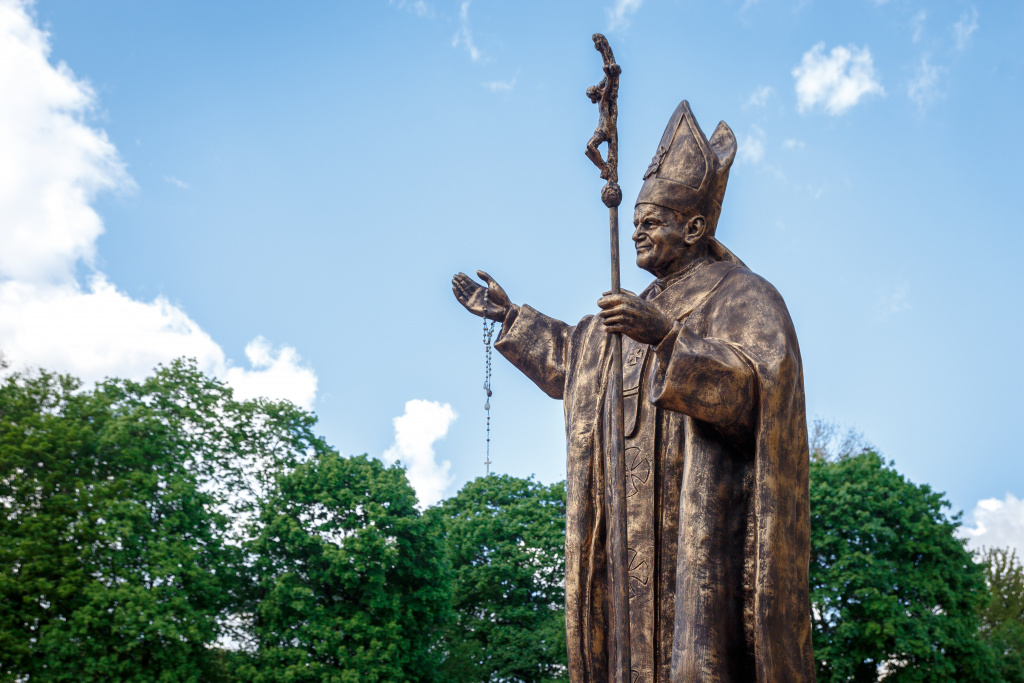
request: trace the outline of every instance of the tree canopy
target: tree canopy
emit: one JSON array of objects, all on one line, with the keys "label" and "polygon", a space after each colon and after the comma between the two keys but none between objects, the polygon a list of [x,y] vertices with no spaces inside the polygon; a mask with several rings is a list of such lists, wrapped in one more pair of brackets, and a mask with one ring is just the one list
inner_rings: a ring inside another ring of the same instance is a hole
[{"label": "tree canopy", "polygon": [[343,458],[333,452],[316,456],[282,477],[266,502],[261,517],[262,527],[254,545],[261,596],[256,611],[257,662],[254,679],[257,683],[385,683],[437,681],[441,652],[434,646],[447,613],[449,579],[440,520],[416,510],[416,496],[399,465],[389,467],[365,456]]},{"label": "tree canopy", "polygon": [[983,570],[955,533],[959,517],[947,518],[943,511],[950,506],[940,493],[909,482],[872,450],[836,459],[815,458],[811,467],[812,549],[810,570],[813,634],[819,681],[875,681],[882,677],[894,681],[990,681],[996,678],[991,654],[978,637],[979,610],[988,598]]},{"label": "tree canopy", "polygon": [[253,471],[253,463],[279,465],[296,459],[312,440],[310,417],[287,405],[234,402],[227,387],[200,374],[191,363],[176,362],[143,382],[110,380],[87,392],[74,379],[47,373],[9,376],[0,386],[0,609],[0,669],[6,675],[28,676],[32,681],[208,681],[217,667],[210,646],[225,632],[230,616],[251,600],[245,577],[244,522],[274,467]]},{"label": "tree canopy", "polygon": [[981,612],[981,628],[984,639],[990,644],[998,661],[1000,676],[1008,683],[1024,683],[1024,567],[1018,559],[1015,551],[998,548],[988,548],[981,555],[987,570],[986,578],[990,595]]},{"label": "tree canopy", "polygon": [[[113,379],[87,389],[72,378],[45,372],[8,374],[0,380],[0,681],[346,683],[353,681],[540,682],[567,678],[564,615],[565,486],[500,475],[477,478],[441,504],[421,512],[403,469],[365,456],[342,457],[315,434],[316,417],[286,402],[235,401],[229,388],[180,360],[141,382]],[[908,481],[852,431],[842,437],[834,425],[815,424],[811,467],[812,553],[810,572],[815,654],[821,683],[872,681],[1024,681],[1024,569],[1013,552],[998,548],[974,557],[955,534],[960,521],[941,494]]]},{"label": "tree canopy", "polygon": [[528,683],[565,678],[567,662],[564,610],[565,483],[561,482],[547,486],[534,481],[503,475],[491,475],[468,482],[455,496],[444,501],[434,512],[444,520],[448,551],[454,571],[453,594],[454,620],[446,632],[445,647],[448,652],[444,675],[446,681],[521,681]]}]

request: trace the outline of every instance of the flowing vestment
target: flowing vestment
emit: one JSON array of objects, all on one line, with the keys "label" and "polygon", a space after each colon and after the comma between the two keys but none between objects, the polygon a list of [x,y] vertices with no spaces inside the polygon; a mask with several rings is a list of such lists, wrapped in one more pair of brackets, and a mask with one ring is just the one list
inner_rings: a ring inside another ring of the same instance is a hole
[{"label": "flowing vestment", "polygon": [[[672,332],[653,348],[624,337],[623,357],[632,679],[634,683],[808,683],[814,681],[807,580],[809,551],[808,450],[801,361],[795,331],[782,298],[770,284],[737,262],[719,261],[704,266],[678,281],[657,281],[641,295],[675,321]],[[573,327],[524,306],[511,309],[494,347],[550,396],[564,400],[567,441],[566,619],[571,683],[607,683],[609,678],[606,467],[610,403],[607,378],[611,364],[609,337],[598,318],[589,315]]]}]

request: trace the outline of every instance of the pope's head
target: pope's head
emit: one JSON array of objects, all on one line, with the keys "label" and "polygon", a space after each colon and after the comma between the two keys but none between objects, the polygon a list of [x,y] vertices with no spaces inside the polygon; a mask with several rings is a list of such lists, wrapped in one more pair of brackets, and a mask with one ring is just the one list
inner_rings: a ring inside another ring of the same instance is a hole
[{"label": "pope's head", "polygon": [[686,268],[690,263],[706,258],[709,234],[706,217],[696,208],[685,211],[679,211],[649,203],[641,203],[636,206],[634,214],[634,230],[633,238],[636,249],[636,265],[657,277],[665,277]]},{"label": "pope's head", "polygon": [[669,121],[653,159],[644,176],[644,182],[637,199],[634,219],[638,266],[659,277],[673,274],[695,260],[706,257],[715,234],[730,169],[736,153],[736,139],[730,128],[723,122],[719,123],[710,139],[706,138],[687,103],[684,99],[676,109]]}]

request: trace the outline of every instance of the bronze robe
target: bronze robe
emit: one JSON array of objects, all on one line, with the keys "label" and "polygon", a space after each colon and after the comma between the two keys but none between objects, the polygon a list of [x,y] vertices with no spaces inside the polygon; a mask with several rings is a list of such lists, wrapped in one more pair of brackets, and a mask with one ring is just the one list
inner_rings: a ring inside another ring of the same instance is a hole
[{"label": "bronze robe", "polygon": [[[795,330],[782,298],[770,284],[737,262],[720,261],[704,266],[679,281],[653,284],[642,295],[676,321],[672,332],[655,348],[624,338],[624,380],[632,683],[814,682],[807,579],[809,550],[808,451],[802,370]],[[590,315],[573,327],[524,306],[511,310],[494,347],[550,396],[564,400],[567,444],[566,615],[570,678],[573,683],[607,683],[609,651],[606,540],[607,377],[611,364],[609,337],[598,318]]]}]

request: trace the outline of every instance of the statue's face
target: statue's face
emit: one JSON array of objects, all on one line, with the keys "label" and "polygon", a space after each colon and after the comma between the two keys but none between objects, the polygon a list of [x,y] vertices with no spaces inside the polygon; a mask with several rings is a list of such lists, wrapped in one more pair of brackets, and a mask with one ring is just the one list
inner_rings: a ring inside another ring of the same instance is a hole
[{"label": "statue's face", "polygon": [[635,208],[634,219],[635,230],[633,237],[636,249],[636,265],[658,277],[669,275],[686,262],[692,251],[691,245],[695,242],[692,237],[688,237],[688,230],[693,220],[687,221],[681,214],[666,208],[651,204],[640,204]]}]

